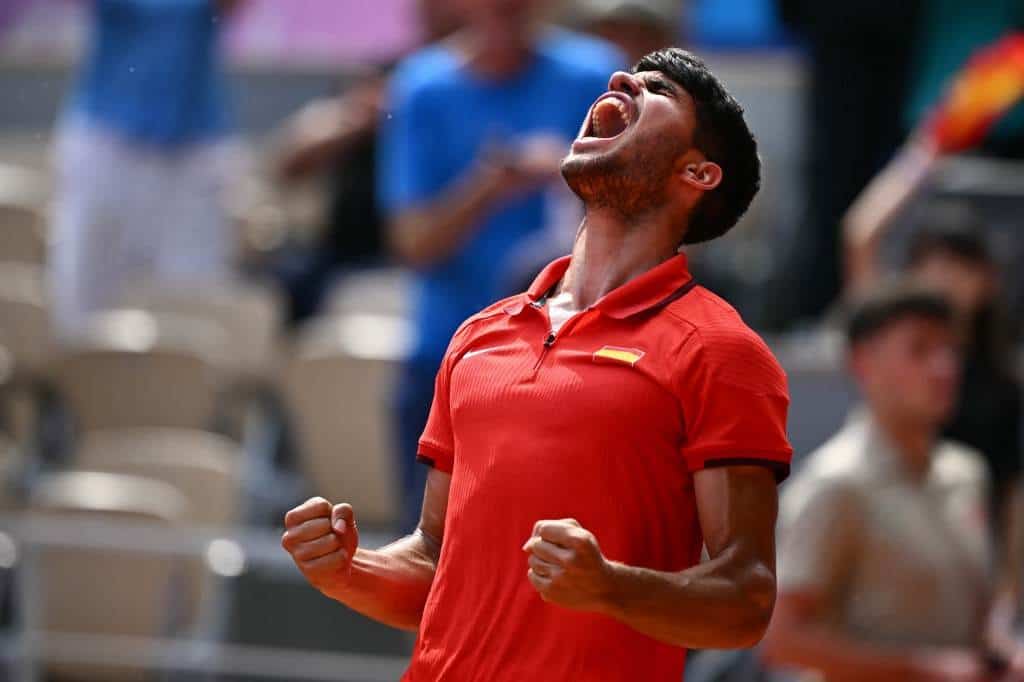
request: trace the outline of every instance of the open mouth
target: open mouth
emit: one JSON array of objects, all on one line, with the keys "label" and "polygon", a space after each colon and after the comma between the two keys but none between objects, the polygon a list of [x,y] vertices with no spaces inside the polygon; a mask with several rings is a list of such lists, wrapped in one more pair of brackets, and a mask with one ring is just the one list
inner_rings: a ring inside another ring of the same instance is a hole
[{"label": "open mouth", "polygon": [[631,122],[632,108],[624,100],[614,96],[605,96],[594,105],[591,111],[586,136],[604,139],[614,138],[624,132]]}]

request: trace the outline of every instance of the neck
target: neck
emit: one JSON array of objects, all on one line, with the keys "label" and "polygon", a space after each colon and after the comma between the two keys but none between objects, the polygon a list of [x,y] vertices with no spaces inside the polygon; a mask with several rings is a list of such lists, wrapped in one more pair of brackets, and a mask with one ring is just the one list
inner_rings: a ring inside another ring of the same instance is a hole
[{"label": "neck", "polygon": [[572,260],[559,288],[561,292],[570,291],[579,309],[589,307],[607,293],[677,254],[677,241],[674,230],[666,228],[666,217],[659,215],[646,216],[626,221],[621,215],[605,209],[588,209],[577,235],[572,254]]},{"label": "neck", "polygon": [[503,33],[499,36],[492,35],[492,31],[468,29],[459,36],[458,41],[466,59],[466,63],[473,72],[485,78],[498,80],[510,77],[522,70],[529,63],[533,50],[533,35]]},{"label": "neck", "polygon": [[897,451],[908,471],[918,477],[923,477],[929,467],[931,453],[937,434],[936,429],[930,425],[916,422],[879,412],[873,412],[874,419],[885,437]]}]

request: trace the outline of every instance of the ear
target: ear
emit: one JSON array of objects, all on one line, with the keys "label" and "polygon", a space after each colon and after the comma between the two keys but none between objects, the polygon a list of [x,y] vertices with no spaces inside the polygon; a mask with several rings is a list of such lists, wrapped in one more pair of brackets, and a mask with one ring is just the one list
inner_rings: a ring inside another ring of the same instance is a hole
[{"label": "ear", "polygon": [[705,160],[686,162],[682,170],[682,181],[694,188],[703,192],[711,191],[719,185],[723,176],[723,171],[717,163]]}]

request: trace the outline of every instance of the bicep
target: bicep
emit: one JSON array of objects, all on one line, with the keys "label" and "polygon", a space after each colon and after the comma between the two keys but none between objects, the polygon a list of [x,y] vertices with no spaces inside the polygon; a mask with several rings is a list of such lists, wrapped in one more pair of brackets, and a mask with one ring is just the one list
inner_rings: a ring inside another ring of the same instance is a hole
[{"label": "bicep", "polygon": [[775,525],[778,507],[777,483],[774,472],[766,466],[750,465],[746,466],[726,466],[700,470],[694,473],[695,493],[700,524],[709,556],[713,559],[729,551],[741,554],[746,560],[761,563],[774,573],[775,563]]}]

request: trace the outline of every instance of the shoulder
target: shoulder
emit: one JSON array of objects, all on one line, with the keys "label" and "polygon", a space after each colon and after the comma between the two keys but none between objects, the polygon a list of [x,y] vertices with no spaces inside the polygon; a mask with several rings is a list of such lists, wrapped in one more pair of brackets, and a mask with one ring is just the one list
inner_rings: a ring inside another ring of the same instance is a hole
[{"label": "shoulder", "polygon": [[505,319],[507,307],[521,303],[524,294],[520,293],[500,300],[488,306],[466,319],[458,328],[454,334],[448,351],[450,355],[456,354],[491,324],[498,320]]},{"label": "shoulder", "polygon": [[745,323],[737,311],[721,298],[698,285],[689,294],[675,301],[666,308],[669,320],[680,327],[684,338],[682,353],[688,360],[687,365],[692,369],[695,362],[702,368],[712,371],[718,379],[742,386],[749,386],[766,393],[787,393],[787,382],[785,372],[764,340]]},{"label": "shoulder", "polygon": [[932,475],[936,482],[945,487],[975,486],[988,487],[990,483],[988,471],[984,456],[978,451],[957,441],[943,440],[938,445],[933,456]]},{"label": "shoulder", "polygon": [[626,59],[623,53],[606,41],[560,28],[550,28],[538,42],[538,51],[547,60],[564,71],[584,79],[590,78],[607,80],[612,72],[626,67]]},{"label": "shoulder", "polygon": [[458,63],[450,49],[445,43],[438,43],[423,48],[402,59],[391,74],[389,85],[392,96],[402,99],[419,96],[441,89],[451,80],[457,71]]}]

